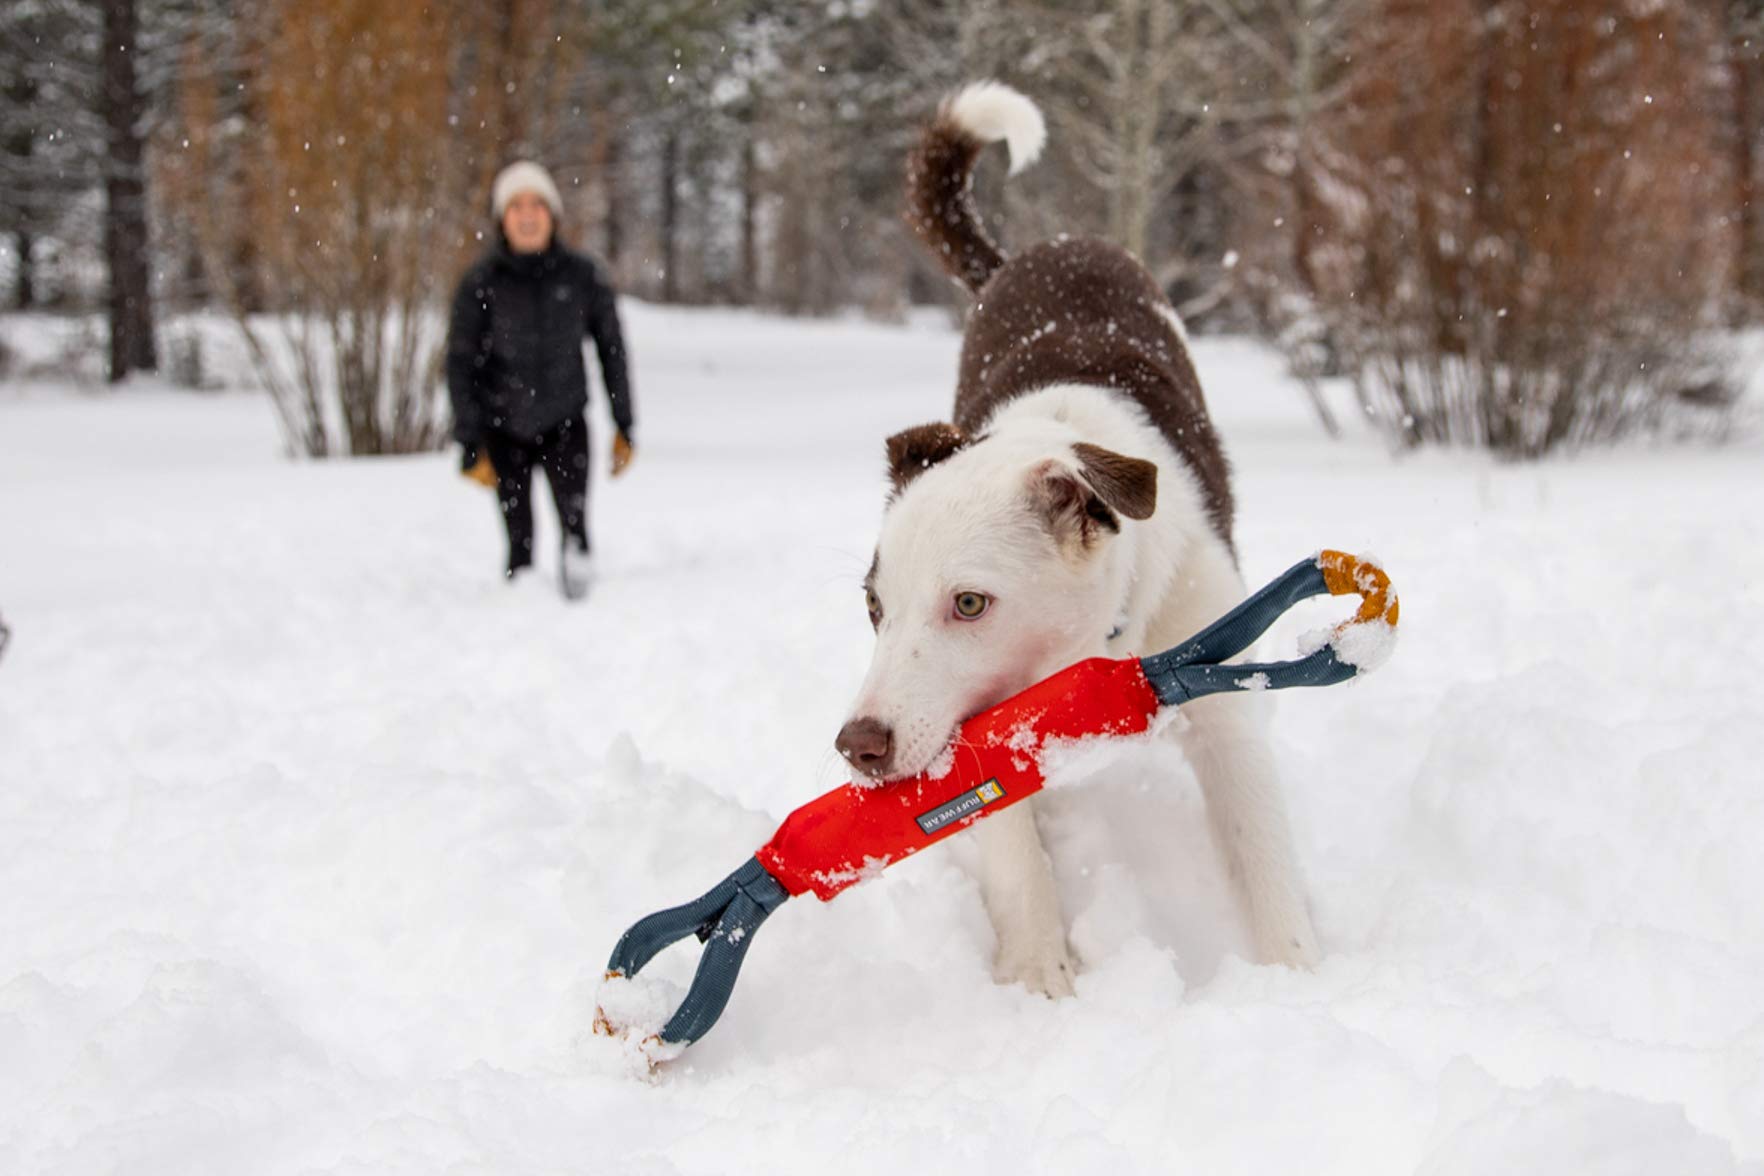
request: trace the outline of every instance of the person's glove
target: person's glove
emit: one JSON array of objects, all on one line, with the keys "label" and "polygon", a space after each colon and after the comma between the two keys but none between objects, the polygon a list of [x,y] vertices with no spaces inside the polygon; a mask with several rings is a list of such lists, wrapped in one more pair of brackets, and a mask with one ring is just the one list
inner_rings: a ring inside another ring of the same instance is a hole
[{"label": "person's glove", "polygon": [[494,489],[497,485],[497,476],[487,453],[480,450],[477,445],[466,444],[462,450],[461,471],[463,476],[488,488]]},{"label": "person's glove", "polygon": [[629,467],[634,457],[634,445],[626,433],[621,431],[616,434],[612,446],[611,475],[616,478],[623,474]]}]

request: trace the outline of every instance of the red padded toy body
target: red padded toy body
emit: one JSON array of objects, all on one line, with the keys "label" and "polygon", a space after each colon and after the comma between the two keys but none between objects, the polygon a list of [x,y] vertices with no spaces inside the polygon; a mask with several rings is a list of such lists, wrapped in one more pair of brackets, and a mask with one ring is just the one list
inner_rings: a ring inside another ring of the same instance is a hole
[{"label": "red padded toy body", "polygon": [[1048,741],[1138,733],[1147,729],[1160,704],[1138,659],[1093,659],[1076,664],[962,724],[949,773],[939,777],[921,776],[870,787],[847,783],[794,811],[756,856],[792,896],[811,891],[825,901],[868,874],[960,831],[981,815],[1023,799],[1042,789],[1041,752]]}]

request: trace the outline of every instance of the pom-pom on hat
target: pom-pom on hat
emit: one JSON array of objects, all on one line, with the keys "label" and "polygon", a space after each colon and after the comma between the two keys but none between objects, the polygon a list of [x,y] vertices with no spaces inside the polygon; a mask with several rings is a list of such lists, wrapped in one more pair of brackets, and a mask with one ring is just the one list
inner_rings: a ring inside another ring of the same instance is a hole
[{"label": "pom-pom on hat", "polygon": [[492,191],[492,208],[494,217],[500,221],[513,197],[523,192],[529,192],[539,197],[548,207],[554,219],[561,217],[562,209],[561,197],[549,172],[537,163],[523,160],[510,164],[499,172],[494,181]]}]

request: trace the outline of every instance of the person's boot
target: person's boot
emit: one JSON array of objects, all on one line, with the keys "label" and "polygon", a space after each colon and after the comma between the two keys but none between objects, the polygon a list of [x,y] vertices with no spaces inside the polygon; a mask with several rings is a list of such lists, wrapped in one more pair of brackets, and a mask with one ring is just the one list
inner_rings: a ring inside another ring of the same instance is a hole
[{"label": "person's boot", "polygon": [[563,543],[560,558],[560,586],[562,594],[567,600],[579,600],[587,595],[593,578],[593,565],[590,549],[584,544],[566,535]]},{"label": "person's boot", "polygon": [[535,583],[543,582],[538,570],[530,564],[523,564],[506,570],[504,574],[505,582],[514,590],[513,595],[521,597],[529,596]]}]

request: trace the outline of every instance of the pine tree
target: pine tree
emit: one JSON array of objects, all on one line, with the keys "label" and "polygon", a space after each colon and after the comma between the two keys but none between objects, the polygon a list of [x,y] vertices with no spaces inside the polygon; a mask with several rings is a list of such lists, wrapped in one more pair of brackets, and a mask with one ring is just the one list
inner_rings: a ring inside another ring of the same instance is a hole
[{"label": "pine tree", "polygon": [[0,205],[5,217],[0,229],[10,240],[16,264],[9,302],[24,309],[66,292],[55,288],[54,275],[40,272],[38,258],[79,230],[74,210],[79,197],[97,182],[97,162],[102,152],[102,128],[98,121],[95,75],[90,66],[96,55],[98,24],[90,6],[66,0],[20,0],[0,13]]}]

